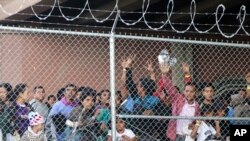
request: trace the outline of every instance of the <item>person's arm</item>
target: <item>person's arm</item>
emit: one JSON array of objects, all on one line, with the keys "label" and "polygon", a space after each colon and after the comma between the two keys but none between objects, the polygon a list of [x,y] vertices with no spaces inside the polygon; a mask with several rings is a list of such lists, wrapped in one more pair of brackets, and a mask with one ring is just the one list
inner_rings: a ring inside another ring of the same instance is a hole
[{"label": "person's arm", "polygon": [[197,135],[199,127],[200,127],[201,123],[201,121],[200,120],[196,120],[196,122],[192,130],[191,135],[192,138],[195,139]]},{"label": "person's arm", "polygon": [[178,91],[172,82],[172,80],[171,80],[169,75],[170,67],[168,64],[162,64],[164,65],[160,65],[161,73],[162,71],[162,76],[160,80],[159,79],[158,87],[160,91],[160,92],[164,90],[167,92],[172,99],[175,99],[176,95],[177,97]]},{"label": "person's arm", "polygon": [[136,85],[133,80],[133,76],[131,66],[133,59],[134,58],[130,57],[125,61],[127,63],[123,63],[126,65],[123,65],[123,71],[126,72],[125,76],[125,80],[126,88],[133,99],[134,97],[135,99],[137,92],[137,90]]},{"label": "person's arm", "polygon": [[218,120],[216,120],[215,123],[216,136],[217,138],[221,137],[221,132],[220,121]]},{"label": "person's arm", "polygon": [[45,125],[45,135],[48,140],[52,140],[52,141],[56,140],[56,132],[55,127],[53,123],[52,116],[57,114],[59,113],[58,106],[58,102],[54,104],[46,120]]}]

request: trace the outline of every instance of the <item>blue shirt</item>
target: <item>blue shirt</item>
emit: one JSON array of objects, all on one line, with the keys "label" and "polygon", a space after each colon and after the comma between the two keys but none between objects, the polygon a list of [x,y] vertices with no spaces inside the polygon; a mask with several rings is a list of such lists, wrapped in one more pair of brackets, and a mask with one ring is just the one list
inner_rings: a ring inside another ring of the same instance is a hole
[{"label": "blue shirt", "polygon": [[140,110],[154,110],[156,105],[159,103],[159,99],[154,96],[150,95],[146,95],[143,100],[141,97],[139,97],[135,98],[134,103],[134,111],[137,110],[135,111]]},{"label": "blue shirt", "polygon": [[64,97],[63,99],[55,103],[52,108],[49,114],[50,116],[60,114],[64,115],[67,119],[68,118],[71,112],[76,105],[75,103],[71,104],[69,104],[65,101]]},{"label": "blue shirt", "polygon": [[130,96],[128,96],[125,103],[124,104],[122,103],[121,107],[124,107],[124,109],[130,112],[133,112],[134,105],[134,101],[132,97]]}]

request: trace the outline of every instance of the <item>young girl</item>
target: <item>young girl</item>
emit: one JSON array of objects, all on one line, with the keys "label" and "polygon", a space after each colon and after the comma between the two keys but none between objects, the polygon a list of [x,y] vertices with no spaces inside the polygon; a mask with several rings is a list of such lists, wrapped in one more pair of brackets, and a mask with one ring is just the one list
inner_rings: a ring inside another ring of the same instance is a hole
[{"label": "young girl", "polygon": [[28,114],[30,111],[26,104],[29,100],[29,89],[27,85],[25,84],[18,84],[15,88],[13,98],[15,99],[15,103],[13,105],[13,109],[10,111],[14,112],[13,120],[15,124],[17,130],[16,131],[22,136],[24,132],[28,129],[29,123]]},{"label": "young girl", "polygon": [[21,141],[45,141],[44,134],[43,136],[44,122],[45,122],[44,117],[40,115],[36,112],[30,112],[28,116],[29,119],[29,123],[30,125],[26,131],[21,138]]}]

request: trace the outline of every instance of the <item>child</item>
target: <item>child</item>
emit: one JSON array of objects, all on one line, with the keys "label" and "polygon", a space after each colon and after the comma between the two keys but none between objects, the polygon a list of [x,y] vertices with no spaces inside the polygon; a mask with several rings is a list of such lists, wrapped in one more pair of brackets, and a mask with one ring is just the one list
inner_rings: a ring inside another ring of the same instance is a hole
[{"label": "child", "polygon": [[[116,141],[137,141],[137,137],[135,135],[132,130],[128,129],[125,128],[125,121],[119,118],[116,121]],[[112,139],[111,134],[111,130],[109,130],[108,136],[108,140],[106,141],[111,141]]]},{"label": "child", "polygon": [[30,112],[28,115],[29,123],[30,125],[27,130],[26,130],[21,138],[21,141],[45,141],[44,134],[43,136],[44,122],[45,122],[44,117],[40,115],[36,112]]},{"label": "child", "polygon": [[[191,141],[193,139],[194,141],[197,136],[197,141],[205,141],[214,140],[220,137],[219,131],[217,131],[217,126],[215,129],[213,126],[213,121],[211,120],[199,121],[201,120],[196,120],[196,121],[190,124],[188,128],[189,130],[193,130],[191,132],[187,131],[185,132],[190,134],[186,136],[186,140],[184,141]],[[214,116],[214,108],[210,105],[204,105],[201,112],[202,116],[206,117],[210,117]]]}]

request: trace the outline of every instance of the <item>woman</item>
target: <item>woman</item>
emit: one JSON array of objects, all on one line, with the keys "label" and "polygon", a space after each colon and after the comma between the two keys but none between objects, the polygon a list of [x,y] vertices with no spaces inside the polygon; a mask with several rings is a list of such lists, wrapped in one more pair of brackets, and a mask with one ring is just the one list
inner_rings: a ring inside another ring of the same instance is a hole
[{"label": "woman", "polygon": [[15,128],[17,132],[18,133],[22,136],[24,132],[28,129],[29,123],[28,114],[30,111],[30,109],[28,108],[26,103],[29,101],[29,89],[27,85],[25,84],[19,84],[15,86],[13,98],[15,99],[15,102],[13,104],[13,109],[12,111],[14,115],[14,119],[13,120],[16,126],[16,128]]}]

